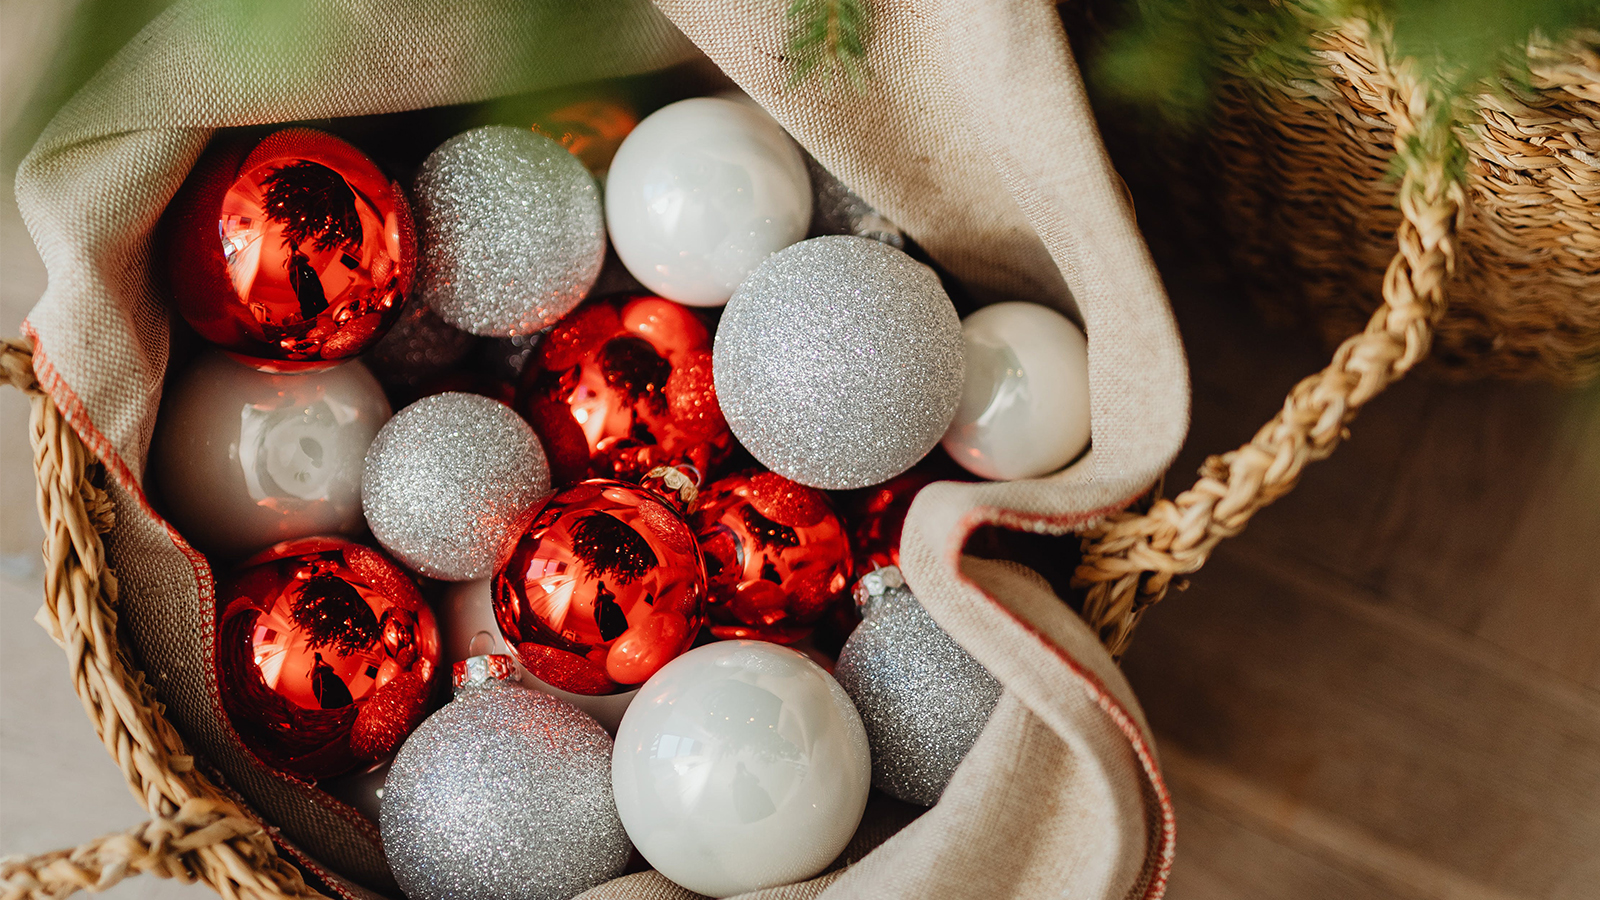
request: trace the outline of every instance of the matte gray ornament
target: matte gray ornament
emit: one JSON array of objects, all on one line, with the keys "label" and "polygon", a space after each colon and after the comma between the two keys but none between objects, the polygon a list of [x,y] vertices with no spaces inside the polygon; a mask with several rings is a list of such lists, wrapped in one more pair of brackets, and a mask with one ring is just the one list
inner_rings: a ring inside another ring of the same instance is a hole
[{"label": "matte gray ornament", "polygon": [[957,313],[932,270],[884,243],[854,236],[824,236],[800,242],[769,257],[740,285],[725,308],[715,339],[713,361],[715,386],[722,410],[734,434],[764,466],[792,480],[821,489],[852,489],[880,483],[911,467],[939,441],[950,423],[961,397],[964,377],[961,330]]},{"label": "matte gray ornament", "polygon": [[398,884],[410,900],[566,900],[623,873],[632,849],[613,802],[611,774],[612,740],[595,720],[562,700],[512,683],[516,669],[510,658],[489,656],[458,662],[456,697],[422,723],[403,743],[384,784],[379,821],[384,851]]},{"label": "matte gray ornament", "polygon": [[902,800],[925,806],[934,805],[984,728],[1003,690],[997,680],[935,623],[907,587],[896,567],[883,567],[864,577],[855,590],[865,618],[845,643],[838,659],[834,675],[854,703],[869,734],[874,787]]},{"label": "matte gray ornament", "polygon": [[367,523],[379,543],[403,563],[423,575],[451,582],[489,577],[506,534],[521,515],[549,492],[550,476],[544,451],[530,425],[502,402],[474,394],[451,392],[423,398],[394,416],[368,447],[362,484],[362,502]]},{"label": "matte gray ornament", "polygon": [[598,185],[579,159],[547,136],[512,126],[487,126],[458,134],[434,150],[420,168],[414,187],[415,215],[419,233],[420,259],[418,277],[421,297],[449,324],[475,335],[505,337],[531,334],[552,325],[584,299],[598,277],[606,250],[605,226]]}]

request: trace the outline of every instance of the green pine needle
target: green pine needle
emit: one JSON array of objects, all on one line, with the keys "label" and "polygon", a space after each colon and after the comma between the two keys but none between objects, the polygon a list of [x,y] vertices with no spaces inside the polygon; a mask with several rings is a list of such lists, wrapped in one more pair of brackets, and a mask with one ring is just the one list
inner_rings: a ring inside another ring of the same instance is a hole
[{"label": "green pine needle", "polygon": [[789,28],[787,55],[794,67],[790,81],[791,86],[799,84],[816,72],[820,72],[825,84],[838,72],[857,90],[863,90],[870,71],[865,62],[866,43],[869,38],[869,22],[864,0],[791,0],[786,15]]}]

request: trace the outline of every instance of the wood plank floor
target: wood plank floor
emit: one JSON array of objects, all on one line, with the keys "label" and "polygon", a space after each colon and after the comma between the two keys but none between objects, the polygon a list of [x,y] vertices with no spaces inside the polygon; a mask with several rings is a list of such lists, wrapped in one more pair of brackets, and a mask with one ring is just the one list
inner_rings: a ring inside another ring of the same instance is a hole
[{"label": "wood plank floor", "polygon": [[[1153,724],[1179,804],[1178,856],[1170,895],[1175,898],[1589,898],[1600,892],[1600,386],[1571,392],[1536,386],[1444,384],[1423,374],[1383,396],[1353,424],[1351,440],[1238,538],[1225,544],[1188,589],[1148,615],[1124,664]],[[1262,326],[1215,288],[1187,291],[1168,273],[1195,374],[1195,416],[1190,442],[1168,490],[1184,488],[1202,455],[1236,446],[1271,415],[1294,380],[1321,365],[1319,348]]]}]

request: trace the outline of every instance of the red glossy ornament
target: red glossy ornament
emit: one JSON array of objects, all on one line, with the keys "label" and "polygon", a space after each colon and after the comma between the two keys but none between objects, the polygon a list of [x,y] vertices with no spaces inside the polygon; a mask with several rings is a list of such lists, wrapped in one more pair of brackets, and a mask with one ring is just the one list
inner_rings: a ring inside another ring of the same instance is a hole
[{"label": "red glossy ornament", "polygon": [[202,337],[261,369],[284,372],[327,366],[357,355],[374,344],[398,317],[412,279],[416,252],[412,217],[403,192],[362,153],[336,137],[303,127],[276,132],[251,148],[226,141],[215,146],[202,157],[168,208],[163,225],[168,280],[180,314]]},{"label": "red glossy ornament", "polygon": [[518,407],[539,435],[550,460],[553,482],[559,486],[591,477],[614,478],[635,483],[656,466],[688,465],[704,474],[727,456],[735,443],[717,400],[711,372],[711,334],[689,309],[658,297],[646,295],[603,299],[587,303],[550,330],[536,350],[524,373]]},{"label": "red glossy ornament", "polygon": [[855,557],[856,571],[866,573],[880,567],[900,564],[899,546],[905,519],[912,502],[923,487],[938,479],[934,474],[919,467],[877,486],[861,490],[852,510],[850,530]]},{"label": "red glossy ornament", "polygon": [[553,138],[577,157],[595,174],[606,172],[622,141],[638,123],[638,116],[631,104],[620,98],[605,97],[577,101],[538,115],[531,130]]},{"label": "red glossy ornament", "polygon": [[341,539],[320,537],[284,542],[245,562],[217,591],[222,610],[219,627],[217,673],[223,705],[241,738],[265,763],[308,779],[328,778],[389,758],[424,716],[440,658],[440,637],[433,615],[406,571],[379,551]]},{"label": "red glossy ornament", "polygon": [[852,574],[851,552],[843,524],[824,494],[765,470],[726,476],[702,490],[691,520],[705,560],[711,598],[708,609],[712,633],[719,638],[751,638],[790,644],[809,635],[817,622],[843,598]]},{"label": "red glossy ornament", "polygon": [[497,569],[491,586],[498,627],[525,666],[544,682],[571,693],[601,695],[635,687],[691,646],[704,621],[706,571],[688,524],[665,497],[643,488],[609,479],[592,479],[558,492],[533,514]]}]

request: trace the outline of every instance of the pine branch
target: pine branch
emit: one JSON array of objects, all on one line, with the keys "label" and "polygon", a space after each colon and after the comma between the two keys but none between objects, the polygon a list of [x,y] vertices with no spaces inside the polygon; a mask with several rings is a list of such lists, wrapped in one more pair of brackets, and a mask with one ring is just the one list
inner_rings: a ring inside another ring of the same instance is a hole
[{"label": "pine branch", "polygon": [[799,84],[819,69],[825,84],[838,72],[858,91],[863,89],[870,72],[865,62],[865,49],[869,34],[868,15],[864,0],[791,0],[786,15],[789,28],[787,55],[794,66],[790,81],[791,86]]}]

